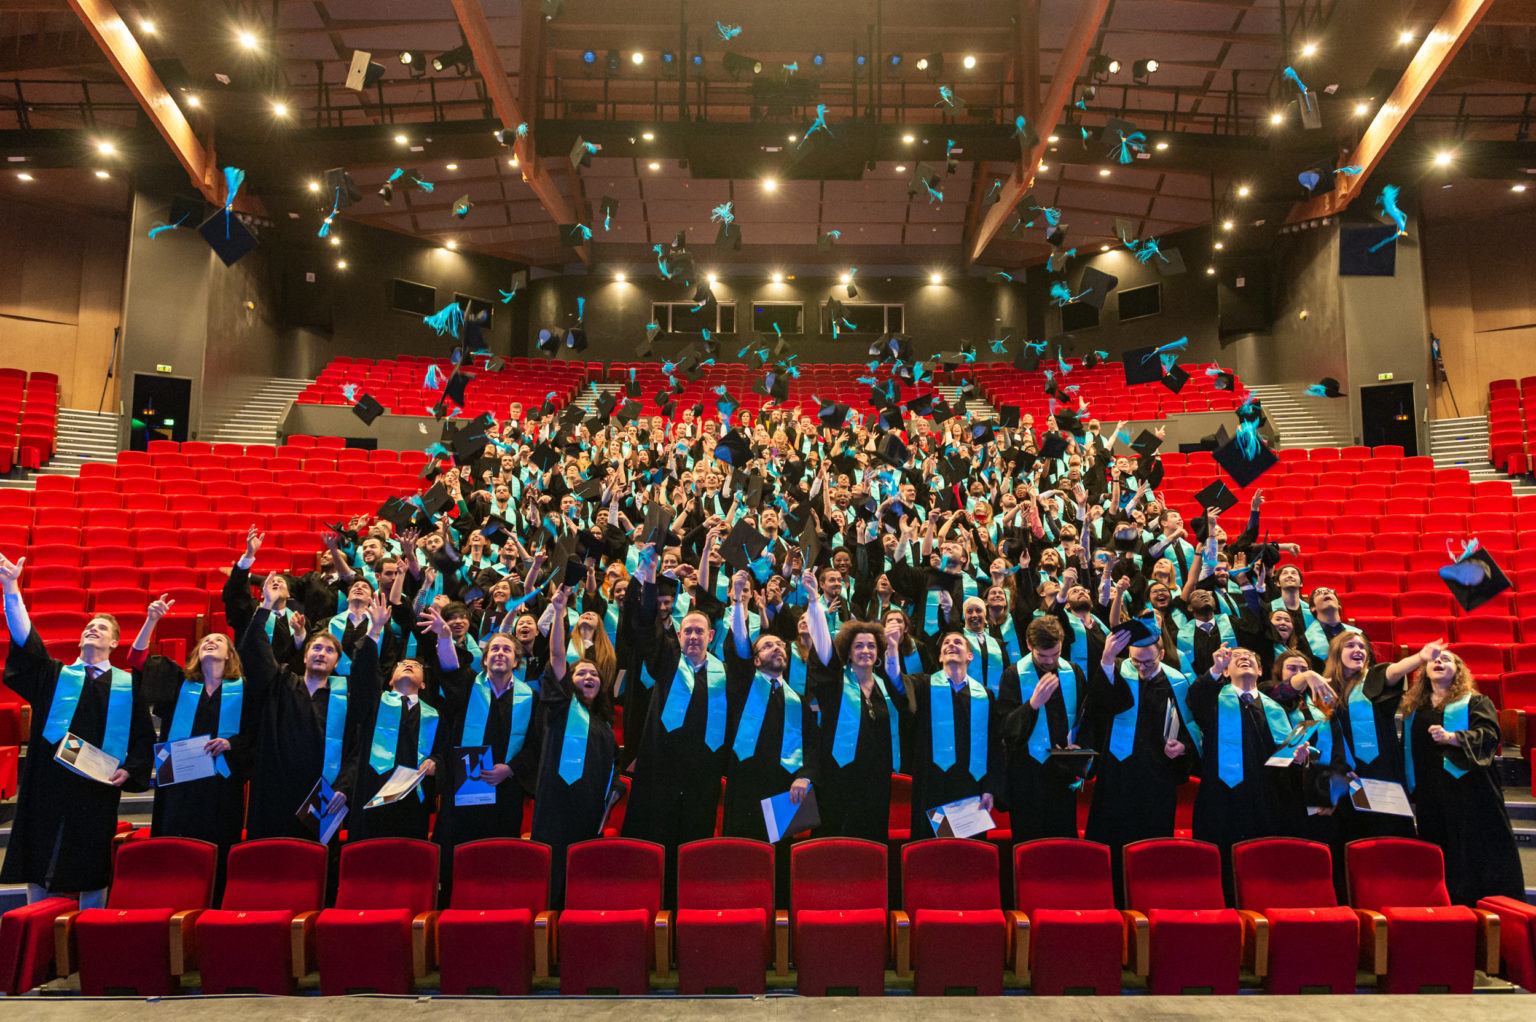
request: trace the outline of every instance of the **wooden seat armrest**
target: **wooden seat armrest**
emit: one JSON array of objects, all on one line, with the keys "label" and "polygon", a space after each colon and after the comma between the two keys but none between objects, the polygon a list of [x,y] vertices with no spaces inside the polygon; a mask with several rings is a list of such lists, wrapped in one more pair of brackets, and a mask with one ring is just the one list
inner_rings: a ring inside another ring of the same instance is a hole
[{"label": "wooden seat armrest", "polygon": [[1502,741],[1505,745],[1515,745],[1524,748],[1529,723],[1525,711],[1520,708],[1507,708],[1500,711],[1499,716]]},{"label": "wooden seat armrest", "polygon": [[207,909],[192,909],[175,913],[170,919],[169,929],[170,973],[178,978],[196,967],[196,952],[195,923]]},{"label": "wooden seat armrest", "polygon": [[656,977],[663,979],[667,978],[671,969],[672,947],[672,914],[670,910],[657,911],[654,921],[655,957]]},{"label": "wooden seat armrest", "polygon": [[1355,911],[1360,923],[1360,967],[1377,976],[1385,976],[1387,969],[1387,920],[1383,915],[1372,910],[1356,908]]},{"label": "wooden seat armrest", "polygon": [[1030,922],[1026,913],[1016,910],[1010,910],[1006,913],[1010,964],[1019,983],[1026,985],[1030,984]]},{"label": "wooden seat armrest", "polygon": [[1256,977],[1261,979],[1267,976],[1267,965],[1269,934],[1269,924],[1267,918],[1261,913],[1251,910],[1237,910],[1242,921],[1243,931],[1243,963]]},{"label": "wooden seat armrest", "polygon": [[54,919],[54,950],[57,975],[61,978],[67,977],[75,971],[75,933],[74,926],[76,919],[80,914],[79,909],[62,913]]},{"label": "wooden seat armrest", "polygon": [[290,923],[290,951],[292,962],[292,972],[295,980],[301,980],[311,972],[314,957],[315,935],[315,927],[320,910],[313,910],[295,914]]},{"label": "wooden seat armrest", "polygon": [[1501,921],[1498,913],[1478,908],[1471,909],[1478,918],[1479,923],[1478,932],[1477,956],[1478,967],[1488,976],[1498,975],[1501,970]]},{"label": "wooden seat armrest", "polygon": [[554,960],[557,912],[546,910],[538,914],[534,920],[534,979],[548,979],[551,974],[551,965]]},{"label": "wooden seat armrest", "polygon": [[412,946],[413,976],[418,980],[424,979],[437,960],[437,923],[440,913],[435,909],[416,915],[412,921]]},{"label": "wooden seat armrest", "polygon": [[779,909],[775,911],[774,922],[775,948],[775,974],[779,976],[787,976],[789,972],[790,958],[790,919],[788,910]]},{"label": "wooden seat armrest", "polygon": [[1125,926],[1125,963],[1137,976],[1144,977],[1148,976],[1150,935],[1148,918],[1142,913],[1131,910],[1121,910]]},{"label": "wooden seat armrest", "polygon": [[893,910],[890,914],[890,925],[895,971],[898,977],[909,977],[911,973],[911,920],[907,913],[901,910]]}]

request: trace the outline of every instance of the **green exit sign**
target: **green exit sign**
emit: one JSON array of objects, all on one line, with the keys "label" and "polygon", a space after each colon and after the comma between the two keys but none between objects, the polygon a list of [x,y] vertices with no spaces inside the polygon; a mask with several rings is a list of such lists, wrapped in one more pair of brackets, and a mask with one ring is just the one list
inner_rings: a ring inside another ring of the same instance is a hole
[{"label": "green exit sign", "polygon": [[1390,372],[1385,373],[1379,373],[1377,378],[1379,382],[1384,382],[1394,380],[1394,374]]},{"label": "green exit sign", "polygon": [[171,364],[157,364],[155,368],[157,372],[164,373],[169,373],[173,371],[173,368]]}]

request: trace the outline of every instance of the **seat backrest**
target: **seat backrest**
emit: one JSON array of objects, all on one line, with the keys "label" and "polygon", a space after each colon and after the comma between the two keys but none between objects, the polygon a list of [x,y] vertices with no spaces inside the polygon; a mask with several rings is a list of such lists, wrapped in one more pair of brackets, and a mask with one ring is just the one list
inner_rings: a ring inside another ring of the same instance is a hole
[{"label": "seat backrest", "polygon": [[691,842],[680,847],[678,853],[677,908],[718,909],[762,908],[768,920],[772,920],[775,894],[774,847],[766,842],[737,838],[715,838]]},{"label": "seat backrest", "polygon": [[932,838],[905,843],[901,852],[903,908],[910,914],[926,909],[981,910],[1001,908],[997,847],[991,843],[957,838]]},{"label": "seat backrest", "polygon": [[326,847],[317,842],[290,838],[273,838],[244,842],[230,847],[227,860],[226,884],[221,903],[222,909],[245,911],[291,911],[295,913],[318,909],[323,906],[328,863]]},{"label": "seat backrest", "polygon": [[1015,905],[1028,915],[1039,909],[1061,909],[1074,910],[1115,908],[1110,850],[1106,845],[1079,839],[1040,839],[1016,845],[1014,852]]},{"label": "seat backrest", "polygon": [[340,909],[407,909],[413,916],[435,908],[437,889],[439,847],[434,843],[417,839],[377,838],[344,845],[341,852],[338,890],[335,906]]},{"label": "seat backrest", "polygon": [[1353,841],[1345,847],[1350,903],[1353,907],[1378,911],[1385,907],[1432,907],[1450,905],[1450,900],[1445,880],[1443,853],[1436,844],[1405,838],[1373,838]]},{"label": "seat backrest", "polygon": [[216,845],[200,840],[166,837],[158,837],[136,842],[126,842],[117,849],[114,864],[114,878],[110,889],[107,908],[122,910],[171,908],[179,910],[208,907],[211,902],[217,855]]},{"label": "seat backrest", "polygon": [[576,843],[568,849],[566,880],[566,910],[617,910],[643,908],[652,916],[661,908],[664,851],[661,845],[646,841],[624,838],[600,838]]},{"label": "seat backrest", "polygon": [[1221,879],[1221,862],[1219,850],[1214,844],[1184,839],[1160,838],[1135,842],[1124,847],[1123,855],[1126,908],[1144,913],[1156,908],[1183,909],[1218,909],[1226,906]]},{"label": "seat backrest", "polygon": [[1232,850],[1236,908],[1263,911],[1273,908],[1312,908],[1337,906],[1337,897],[1333,882],[1331,855],[1329,846],[1316,842],[1291,838],[1259,838],[1236,843]]},{"label": "seat backrest", "polygon": [[539,842],[508,838],[491,838],[461,844],[455,849],[453,859],[453,883],[450,907],[458,909],[500,909],[523,908],[536,915],[548,908],[551,854],[549,846]]},{"label": "seat backrest", "polygon": [[792,911],[888,908],[887,850],[885,845],[861,839],[843,838],[824,838],[801,843],[791,847],[791,907]]}]

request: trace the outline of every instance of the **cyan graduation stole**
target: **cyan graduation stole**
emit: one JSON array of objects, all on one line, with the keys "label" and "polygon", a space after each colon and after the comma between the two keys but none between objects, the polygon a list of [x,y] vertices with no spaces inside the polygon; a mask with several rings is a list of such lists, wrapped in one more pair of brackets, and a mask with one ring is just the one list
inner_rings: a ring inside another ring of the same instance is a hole
[{"label": "cyan graduation stole", "polygon": [[[1235,787],[1244,781],[1242,716],[1240,696],[1236,688],[1229,683],[1218,693],[1218,777],[1229,787]],[[1290,728],[1289,718],[1283,708],[1267,696],[1255,691],[1255,695],[1264,711],[1272,736],[1277,745],[1283,745],[1289,736]]]},{"label": "cyan graduation stole", "polygon": [[1130,665],[1122,663],[1122,677],[1126,680],[1132,695],[1132,703],[1129,708],[1114,716],[1111,727],[1108,751],[1116,761],[1123,761],[1134,752],[1136,730],[1138,721],[1141,681],[1139,674],[1133,669],[1127,673],[1124,668]]},{"label": "cyan graduation stole", "polygon": [[1088,660],[1089,650],[1088,635],[1086,627],[1076,614],[1068,611],[1065,615],[1072,638],[1068,654],[1068,658],[1076,668],[1080,672],[1086,677],[1088,673]]},{"label": "cyan graduation stole", "polygon": [[922,618],[916,623],[918,632],[925,634],[931,633],[937,629],[940,606],[940,590],[928,589],[925,595]]},{"label": "cyan graduation stole", "polygon": [[340,770],[346,727],[348,698],[347,677],[333,674],[327,681],[328,690],[322,775],[328,784],[334,784]]},{"label": "cyan graduation stole", "polygon": [[[1183,673],[1169,666],[1165,662],[1162,666],[1162,672],[1169,685],[1182,722],[1190,735],[1197,754],[1202,753],[1203,733],[1189,713],[1186,702],[1189,685],[1189,679]],[[1127,659],[1120,664],[1120,677],[1134,682],[1139,678],[1132,663]],[[1130,725],[1134,728],[1135,718]]]},{"label": "cyan graduation stole", "polygon": [[573,785],[583,776],[590,729],[590,713],[573,692],[570,701],[562,740],[558,773],[567,786]]},{"label": "cyan graduation stole", "polygon": [[[724,742],[727,712],[724,668],[722,663],[711,655],[706,655],[704,670],[708,696],[706,709],[705,744],[712,751],[718,750]],[[696,676],[694,669],[681,657],[659,719],[665,732],[672,732],[681,726],[686,718]]]},{"label": "cyan graduation stole", "polygon": [[[1444,704],[1442,727],[1447,732],[1463,732],[1469,729],[1469,711],[1470,695]],[[1416,779],[1412,748],[1412,732],[1416,711],[1406,718],[1404,728],[1406,778],[1408,791],[1415,791]],[[1469,773],[1467,769],[1456,765],[1442,753],[1442,765],[1446,772],[1454,778],[1460,778]]]},{"label": "cyan graduation stole", "polygon": [[[185,680],[180,688],[167,735],[167,742],[181,741],[190,738],[200,695],[205,683],[195,680]],[[239,678],[222,680],[220,687],[219,720],[215,736],[226,740],[237,734],[240,726],[243,703],[243,680]],[[214,769],[220,776],[229,777],[230,773],[223,753],[215,757]]]},{"label": "cyan graduation stole", "polygon": [[[1057,667],[1059,690],[1052,698],[1060,697],[1063,701],[1067,719],[1068,743],[1074,740],[1077,728],[1077,683],[1076,668],[1068,661],[1060,661]],[[1049,756],[1051,745],[1047,708],[1049,703],[1038,710],[1036,722],[1028,742],[1028,748],[1031,755],[1037,762],[1043,764]],[[1020,703],[1027,703],[1039,682],[1039,677],[1032,654],[1020,661],[1017,670],[1020,681]]]},{"label": "cyan graduation stole", "polygon": [[787,663],[785,680],[789,688],[798,696],[803,698],[806,690],[806,684],[807,668],[805,660],[798,652],[796,644],[791,643],[788,648]]},{"label": "cyan graduation stole", "polygon": [[[460,746],[477,746],[485,744],[485,732],[494,693],[486,674],[481,673],[476,678],[471,688],[461,732]],[[514,676],[509,686],[512,696],[511,724],[506,751],[497,761],[508,764],[520,752],[525,741],[533,707],[534,691],[529,685]]]},{"label": "cyan graduation stole", "polygon": [[1170,561],[1173,565],[1177,582],[1182,585],[1185,575],[1185,568],[1181,568],[1178,550],[1184,553],[1183,562],[1186,567],[1194,565],[1195,555],[1194,547],[1186,541],[1180,539],[1172,542],[1162,552],[1160,558]]},{"label": "cyan graduation stole", "polygon": [[[739,723],[733,751],[738,761],[745,761],[755,755],[761,731],[774,683],[759,671],[753,677]],[[780,684],[783,694],[783,726],[779,759],[784,769],[791,773],[798,771],[803,764],[801,724],[802,712],[800,696],[786,684]]]},{"label": "cyan graduation stole", "polygon": [[[934,766],[947,772],[956,762],[956,742],[953,711],[953,689],[947,676],[941,671],[931,676],[929,685],[930,699],[931,741]],[[968,698],[970,728],[968,765],[971,776],[979,782],[985,775],[987,766],[989,697],[985,688],[977,680],[967,677],[965,684]]]},{"label": "cyan graduation stole", "polygon": [[1005,663],[1014,662],[1022,658],[1024,648],[1019,639],[1014,622],[1012,613],[1005,613],[1002,622],[996,625],[1001,633]]},{"label": "cyan graduation stole", "polygon": [[1302,626],[1303,630],[1311,627],[1315,622],[1315,618],[1305,601],[1298,600],[1298,607],[1293,609],[1286,606],[1282,597],[1277,597],[1270,601],[1269,608],[1271,612],[1279,610],[1290,610],[1293,614],[1298,612],[1302,620]]},{"label": "cyan graduation stole", "polygon": [[[1320,661],[1326,660],[1329,651],[1330,639],[1324,631],[1320,622],[1314,620],[1304,631],[1305,638],[1314,656]],[[1345,624],[1342,629],[1347,633],[1360,633],[1359,629],[1354,626]]]},{"label": "cyan graduation stole", "polygon": [[280,610],[274,610],[269,613],[265,622],[265,633],[269,644],[273,641],[276,622],[280,618],[286,621],[292,638],[297,642],[300,637],[296,634],[295,623],[296,613],[284,607]]},{"label": "cyan graduation stole", "polygon": [[972,679],[983,683],[989,692],[996,696],[999,690],[1004,667],[1003,652],[1001,644],[988,632],[979,637],[968,630],[964,633],[967,642],[973,653],[971,660],[967,667],[967,675]]},{"label": "cyan graduation stole", "polygon": [[[111,675],[107,719],[101,750],[121,762],[127,754],[132,714],[132,674],[114,667],[107,667]],[[83,660],[62,668],[55,689],[42,736],[50,743],[60,742],[69,731],[86,680],[86,670]]]},{"label": "cyan graduation stole", "polygon": [[[1316,713],[1313,707],[1304,699],[1290,716],[1293,726],[1316,720],[1323,721],[1323,726],[1317,728],[1310,739],[1319,752],[1320,763],[1331,764],[1333,759],[1334,745],[1333,732],[1336,721],[1325,719]],[[1356,766],[1355,758],[1350,749],[1348,740],[1341,743],[1346,762],[1350,770],[1354,770]]]},{"label": "cyan graduation stole", "polygon": [[[332,617],[328,623],[327,629],[337,642],[339,653],[334,673],[343,677],[349,676],[352,660],[345,650],[344,638],[349,621],[349,613],[344,611]],[[371,627],[371,615],[364,614],[363,619],[365,630]]]},{"label": "cyan graduation stole", "polygon": [[[384,774],[392,770],[396,761],[399,729],[404,705],[403,697],[395,691],[386,691],[381,694],[370,746],[369,764],[376,774]],[[420,719],[417,738],[416,767],[431,757],[438,721],[438,712],[419,698]]]},{"label": "cyan graduation stole", "polygon": [[[854,758],[858,746],[862,713],[862,695],[859,683],[851,670],[845,667],[841,694],[839,718],[834,734],[833,758],[839,767],[846,767]],[[893,774],[901,771],[899,721],[895,706],[881,678],[874,674],[873,687],[884,700],[888,715]]]},{"label": "cyan graduation stole", "polygon": [[[1191,618],[1180,627],[1177,636],[1177,647],[1179,651],[1182,671],[1193,674],[1194,650],[1194,636],[1198,626],[1195,620]],[[1218,634],[1222,643],[1235,648],[1236,640],[1232,625],[1225,615],[1217,614],[1213,619]]]},{"label": "cyan graduation stole", "polygon": [[603,613],[603,627],[611,642],[617,642],[617,631],[619,619],[620,607],[618,603],[610,598]]},{"label": "cyan graduation stole", "polygon": [[465,632],[465,651],[469,654],[470,666],[477,674],[482,668],[482,649],[471,633]]},{"label": "cyan graduation stole", "polygon": [[923,666],[921,653],[914,643],[912,650],[902,655],[902,668],[904,673],[911,674],[923,673]]},{"label": "cyan graduation stole", "polygon": [[1380,750],[1373,702],[1364,695],[1363,684],[1354,687],[1346,700],[1347,712],[1351,739],[1356,757],[1360,762],[1368,765],[1378,757]]}]

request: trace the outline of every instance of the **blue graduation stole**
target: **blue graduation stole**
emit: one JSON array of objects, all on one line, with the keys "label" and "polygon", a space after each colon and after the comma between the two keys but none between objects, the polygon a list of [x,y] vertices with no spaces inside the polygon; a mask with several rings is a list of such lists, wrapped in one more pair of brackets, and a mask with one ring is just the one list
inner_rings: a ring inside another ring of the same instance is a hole
[{"label": "blue graduation stole", "polygon": [[603,627],[611,642],[617,642],[617,631],[619,619],[620,607],[618,603],[610,599],[605,608],[603,616]]},{"label": "blue graduation stole", "polygon": [[[334,673],[345,678],[350,675],[352,660],[345,650],[343,641],[348,622],[348,613],[344,611],[332,617],[328,623],[327,629],[336,641],[339,653]],[[371,615],[365,614],[363,619],[369,622],[371,628]]]},{"label": "blue graduation stole", "polygon": [[[1198,624],[1191,618],[1181,625],[1177,634],[1177,646],[1180,656],[1180,666],[1185,673],[1193,673],[1194,634]],[[1223,644],[1236,648],[1235,633],[1229,620],[1225,615],[1217,614],[1212,618],[1217,632]]]},{"label": "blue graduation stole", "polygon": [[482,649],[471,633],[465,632],[465,649],[469,656],[471,669],[478,673],[482,668]]},{"label": "blue graduation stole", "polygon": [[[738,726],[733,752],[738,761],[744,761],[754,756],[774,683],[758,671],[753,678]],[[781,684],[784,695],[784,719],[779,760],[784,769],[792,773],[799,770],[803,763],[801,724],[802,715],[801,700],[798,694],[786,684]]]},{"label": "blue graduation stole", "polygon": [[[1077,728],[1076,668],[1068,661],[1060,661],[1057,667],[1059,686],[1058,694],[1063,701],[1067,719],[1069,743],[1075,736]],[[1043,765],[1049,755],[1051,744],[1046,704],[1038,710],[1036,722],[1028,742],[1030,756]],[[1040,680],[1032,655],[1020,661],[1016,668],[1020,681],[1020,702],[1027,704]]]},{"label": "blue graduation stole", "polygon": [[902,659],[902,668],[905,673],[912,674],[922,673],[923,667],[921,652],[915,645],[909,653],[903,654]]},{"label": "blue graduation stole", "polygon": [[573,785],[583,776],[590,729],[590,713],[574,693],[570,700],[561,747],[558,775],[568,786]]},{"label": "blue graduation stole", "polygon": [[1185,555],[1184,562],[1188,566],[1193,568],[1196,556],[1194,547],[1185,540],[1180,539],[1174,541],[1167,546],[1160,555],[1160,559],[1168,560],[1173,564],[1176,580],[1181,586],[1185,577],[1185,570],[1181,569],[1177,555],[1175,550],[1182,550]]},{"label": "blue graduation stole", "polygon": [[1122,677],[1126,680],[1132,695],[1132,704],[1127,710],[1115,715],[1112,721],[1108,749],[1111,756],[1118,761],[1123,761],[1134,752],[1135,736],[1138,721],[1141,678],[1132,668],[1128,673],[1124,669],[1130,663],[1122,664]]},{"label": "blue graduation stole", "polygon": [[[105,667],[110,673],[110,686],[107,719],[101,749],[121,763],[127,755],[132,715],[132,675],[116,667]],[[56,744],[68,734],[84,686],[86,672],[83,660],[62,668],[55,689],[42,736],[49,742]]]},{"label": "blue graduation stole", "polygon": [[[1449,732],[1462,732],[1468,730],[1470,695],[1447,703],[1444,707],[1442,728]],[[1416,712],[1408,715],[1404,728],[1406,776],[1408,792],[1415,791],[1416,781],[1412,750],[1412,731]],[[1468,769],[1457,766],[1442,754],[1442,765],[1445,771],[1454,778],[1461,778],[1468,773]]]},{"label": "blue graduation stole", "polygon": [[[1190,735],[1197,754],[1201,754],[1203,742],[1203,733],[1190,714],[1187,705],[1187,695],[1190,683],[1186,675],[1164,663],[1162,667],[1162,672],[1173,693],[1174,701],[1186,730]],[[1139,678],[1132,663],[1128,659],[1120,664],[1121,677],[1136,683]],[[1135,717],[1131,721],[1131,728],[1135,728]]]},{"label": "blue graduation stole", "polygon": [[[1244,772],[1242,749],[1242,721],[1240,697],[1236,688],[1229,683],[1218,693],[1218,777],[1229,787],[1235,787],[1243,782]],[[1284,744],[1290,733],[1289,717],[1281,706],[1268,697],[1255,691],[1255,695],[1264,711],[1273,737],[1277,744]]]},{"label": "blue graduation stole", "polygon": [[[1314,656],[1319,660],[1326,660],[1329,649],[1330,640],[1322,628],[1321,623],[1315,620],[1305,628],[1304,635],[1306,641]],[[1360,633],[1360,629],[1352,625],[1344,624],[1344,633]]]},{"label": "blue graduation stole", "polygon": [[[203,682],[185,679],[178,694],[167,736],[167,742],[181,741],[190,737]],[[239,732],[243,703],[243,680],[239,678],[222,680],[220,688],[219,720],[215,737],[229,739]],[[230,773],[224,754],[218,754],[214,763],[215,770],[221,777],[229,777]]]},{"label": "blue graduation stole", "polygon": [[286,608],[279,610],[274,610],[269,613],[265,622],[265,633],[269,644],[273,641],[276,623],[280,616],[287,622],[291,637],[297,642],[301,637],[296,634],[295,623],[296,613]]},{"label": "blue graduation stole", "polygon": [[940,591],[931,589],[926,591],[921,620],[916,622],[917,630],[921,633],[927,634],[936,630],[938,626],[939,603]]},{"label": "blue graduation stole", "polygon": [[[857,749],[861,725],[862,707],[862,693],[858,682],[851,669],[845,667],[842,686],[840,712],[833,743],[833,758],[839,767],[846,767],[853,759]],[[873,677],[873,685],[886,704],[889,724],[893,774],[901,771],[900,755],[899,721],[894,704],[881,678],[876,673]]]},{"label": "blue graduation stole", "polygon": [[[718,750],[724,742],[727,715],[724,666],[717,658],[707,654],[704,671],[708,695],[704,743],[712,751]],[[694,670],[681,656],[659,720],[665,732],[672,732],[682,725],[686,717],[696,677]]]},{"label": "blue graduation stole", "polygon": [[[481,672],[472,685],[461,730],[461,746],[477,746],[485,744],[485,733],[493,692],[486,674]],[[498,758],[500,762],[509,763],[522,750],[532,712],[534,691],[528,684],[514,676],[509,686],[512,693],[512,707],[511,724],[507,747],[504,755]]]},{"label": "blue graduation stole", "polygon": [[1355,755],[1361,763],[1370,764],[1378,757],[1380,750],[1373,703],[1365,696],[1362,685],[1357,685],[1351,691],[1346,701],[1350,738],[1353,744]]},{"label": "blue graduation stole", "polygon": [[983,683],[991,694],[997,696],[1004,668],[1003,652],[1000,643],[988,632],[981,636],[982,649],[977,649],[977,637],[967,629],[963,634],[974,655],[967,666],[967,675],[972,679]]},{"label": "blue graduation stole", "polygon": [[1068,658],[1075,668],[1086,677],[1089,672],[1088,665],[1089,646],[1087,628],[1074,613],[1068,611],[1065,615],[1072,638],[1070,647],[1068,651]]},{"label": "blue graduation stole", "polygon": [[1005,662],[1015,662],[1022,658],[1024,649],[1016,630],[1012,613],[1005,612],[1003,621],[997,625],[1002,637],[1003,651]]},{"label": "blue graduation stole", "polygon": [[[1315,717],[1313,709],[1303,700],[1296,711],[1290,715],[1293,725],[1315,720],[1323,721],[1322,725],[1312,735],[1311,740],[1318,750],[1321,763],[1331,763],[1333,758],[1333,721],[1325,720],[1319,716]],[[1346,740],[1342,744],[1346,762],[1351,770],[1355,769],[1356,761]]]},{"label": "blue graduation stole", "polygon": [[[945,772],[956,762],[956,742],[953,714],[952,687],[948,677],[942,671],[931,675],[929,686],[932,754],[934,765]],[[970,724],[969,773],[979,782],[985,775],[987,766],[989,697],[987,691],[977,680],[967,677],[965,684],[967,688]]]},{"label": "blue graduation stole", "polygon": [[[376,773],[383,774],[392,770],[396,759],[399,729],[404,703],[403,697],[395,691],[386,691],[380,694],[380,703],[371,740],[369,764]],[[420,713],[417,741],[416,766],[431,757],[439,716],[436,710],[418,698]],[[424,797],[418,787],[418,796]]]},{"label": "blue graduation stole", "polygon": [[[1302,619],[1302,626],[1303,630],[1311,627],[1315,622],[1315,618],[1306,602],[1298,599],[1298,606],[1296,610]],[[1271,612],[1279,610],[1290,610],[1285,605],[1282,597],[1277,597],[1270,601],[1269,608]]]},{"label": "blue graduation stole", "polygon": [[803,698],[806,690],[807,667],[804,658],[799,655],[795,644],[791,643],[788,647],[785,680],[788,687],[798,696]]},{"label": "blue graduation stole", "polygon": [[328,691],[322,776],[328,784],[334,784],[340,768],[347,720],[348,696],[348,682],[346,676],[332,675],[327,681]]}]

